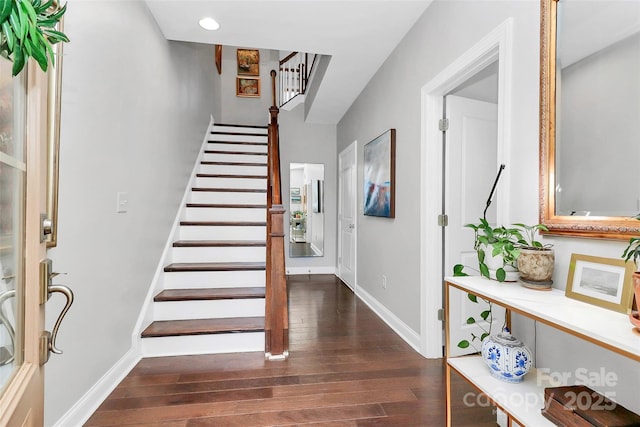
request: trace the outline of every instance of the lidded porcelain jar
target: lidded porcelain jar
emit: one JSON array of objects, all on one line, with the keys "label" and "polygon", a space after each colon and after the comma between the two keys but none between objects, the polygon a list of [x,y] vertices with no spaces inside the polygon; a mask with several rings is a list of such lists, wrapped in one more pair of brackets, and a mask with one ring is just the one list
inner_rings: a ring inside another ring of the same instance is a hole
[{"label": "lidded porcelain jar", "polygon": [[523,342],[511,335],[509,329],[505,327],[501,333],[487,337],[482,343],[482,347],[481,352],[483,360],[487,364],[492,375],[501,380],[512,383],[518,383],[523,381],[525,375],[532,368],[532,352],[525,346]]}]

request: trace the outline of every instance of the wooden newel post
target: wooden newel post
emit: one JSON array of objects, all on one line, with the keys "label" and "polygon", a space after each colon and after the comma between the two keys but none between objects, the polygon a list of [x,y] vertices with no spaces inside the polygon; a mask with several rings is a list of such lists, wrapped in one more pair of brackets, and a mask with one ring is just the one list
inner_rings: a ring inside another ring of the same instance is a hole
[{"label": "wooden newel post", "polygon": [[285,268],[284,240],[285,210],[282,205],[279,148],[279,141],[278,118],[279,110],[276,104],[276,72],[272,69],[271,74],[272,79],[273,105],[269,108],[270,118],[268,129],[268,170],[267,183],[268,187],[267,196],[266,290],[265,295],[265,354],[268,359],[275,360],[287,358],[288,352],[288,301]]}]

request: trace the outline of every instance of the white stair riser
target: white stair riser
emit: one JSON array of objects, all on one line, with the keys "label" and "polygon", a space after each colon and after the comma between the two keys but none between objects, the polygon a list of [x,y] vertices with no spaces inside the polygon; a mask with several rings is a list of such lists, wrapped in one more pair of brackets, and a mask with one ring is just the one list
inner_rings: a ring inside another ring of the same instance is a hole
[{"label": "white stair riser", "polygon": [[191,202],[194,203],[217,204],[238,204],[242,203],[255,204],[266,204],[266,193],[246,193],[224,192],[193,191],[195,192],[191,192]]},{"label": "white stair riser", "polygon": [[171,249],[173,254],[172,258],[174,263],[197,262],[265,262],[266,256],[266,247],[175,247]]},{"label": "white stair riser", "polygon": [[210,134],[208,140],[209,141],[228,141],[251,142],[258,142],[262,143],[267,142],[267,137],[262,135],[249,136],[247,135],[238,135],[216,134]]},{"label": "white stair riser", "polygon": [[266,209],[262,208],[186,208],[184,215],[184,219],[188,221],[266,221]]},{"label": "white stair riser", "polygon": [[244,175],[261,176],[267,176],[267,166],[249,166],[227,165],[221,165],[201,164],[199,168],[199,173],[210,174]]},{"label": "white stair riser", "polygon": [[256,271],[208,271],[186,272],[164,272],[164,289],[192,289],[215,288],[252,287],[258,287],[265,286],[265,276],[266,274],[264,270],[258,270]]},{"label": "white stair riser", "polygon": [[266,240],[266,226],[180,226],[180,240]]},{"label": "white stair riser", "polygon": [[202,160],[205,161],[232,162],[255,163],[267,163],[267,156],[258,154],[254,155],[240,154],[231,154],[209,153],[204,153]]},{"label": "white stair riser", "polygon": [[247,178],[222,178],[200,177],[196,177],[196,187],[209,188],[230,188],[263,189],[267,188],[267,179]]},{"label": "white stair riser", "polygon": [[264,332],[253,332],[249,333],[233,333],[185,336],[143,338],[141,341],[141,349],[142,357],[153,357],[183,355],[206,354],[216,354],[255,351],[264,351],[265,340],[265,336]]},{"label": "white stair riser", "polygon": [[256,145],[240,144],[231,144],[223,142],[208,142],[205,150],[226,151],[242,151],[246,152],[267,153],[269,147],[265,144]]},{"label": "white stair riser", "polygon": [[267,134],[267,127],[257,127],[259,128],[240,126],[242,127],[234,126],[226,126],[223,124],[217,125],[217,124],[213,126],[212,131],[225,132],[237,133],[239,132],[244,133]]},{"label": "white stair riser", "polygon": [[253,299],[231,299],[225,300],[191,301],[154,302],[154,321],[199,319],[222,318],[245,317],[261,317],[265,315],[265,302],[264,298],[257,298]]}]

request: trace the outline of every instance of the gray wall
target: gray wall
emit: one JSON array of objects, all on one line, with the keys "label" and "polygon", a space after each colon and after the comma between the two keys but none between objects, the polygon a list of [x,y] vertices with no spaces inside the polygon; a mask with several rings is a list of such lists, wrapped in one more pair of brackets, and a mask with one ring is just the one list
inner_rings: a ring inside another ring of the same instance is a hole
[{"label": "gray wall", "polygon": [[[363,216],[360,208],[358,223],[358,285],[416,332],[420,333],[420,237],[420,186],[421,88],[508,17],[513,17],[513,66],[510,157],[503,179],[509,189],[506,199],[509,222],[537,223],[538,219],[538,186],[539,64],[539,1],[444,1],[436,0],[397,47],[337,125],[338,152],[354,141],[358,140],[358,200],[362,207],[362,171],[363,145],[389,128],[397,128],[396,163],[396,219],[384,219]],[[537,365],[553,370],[604,367],[617,373],[619,380],[615,391],[617,400],[631,409],[640,410],[640,406],[635,389],[640,380],[636,362],[576,341],[565,334],[557,334],[517,318],[516,334],[533,347],[538,342]],[[565,286],[571,252],[619,258],[625,243],[585,239],[549,238],[556,248],[555,286],[562,290]],[[440,199],[440,183],[426,183],[430,188],[431,198]],[[386,290],[381,287],[381,275],[387,275],[388,285]],[[428,286],[440,286],[439,282]]]},{"label": "gray wall", "polygon": [[336,263],[337,211],[337,168],[336,145],[336,125],[308,124],[304,123],[304,109],[302,104],[290,111],[281,111],[279,116],[283,200],[288,213],[290,212],[288,195],[289,189],[289,163],[320,163],[325,165],[324,200],[325,217],[324,232],[324,257],[289,258],[288,242],[289,238],[289,230],[286,226],[286,238],[285,251],[287,255],[286,266],[290,272],[298,271],[309,272],[334,272]]},{"label": "gray wall", "polygon": [[220,116],[216,116],[216,122],[230,124],[261,125],[267,125],[269,120],[268,110],[272,103],[272,95],[270,71],[279,67],[278,52],[260,48],[260,70],[261,94],[259,98],[249,97],[238,97],[236,93],[237,63],[237,46],[223,46],[222,53],[222,69],[220,98],[221,112]]},{"label": "gray wall", "polygon": [[[212,113],[217,74],[214,63],[212,46],[167,42],[161,34],[143,2],[70,0],[64,28],[72,41],[64,49],[61,131],[58,247],[49,251],[56,271],[69,273],[54,282],[68,285],[75,291],[76,301],[63,322],[58,339],[63,355],[54,355],[46,366],[45,425],[51,425],[75,404],[131,347],[131,334],[166,240]],[[47,325],[50,330],[61,306],[61,298],[54,296],[47,306]],[[129,212],[116,214],[116,192],[129,192]]]}]

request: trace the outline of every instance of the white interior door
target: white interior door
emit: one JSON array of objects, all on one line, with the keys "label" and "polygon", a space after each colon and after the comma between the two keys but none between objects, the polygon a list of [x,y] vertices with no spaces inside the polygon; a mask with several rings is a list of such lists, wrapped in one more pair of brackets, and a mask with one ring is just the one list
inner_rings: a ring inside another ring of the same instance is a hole
[{"label": "white interior door", "polygon": [[338,276],[353,290],[355,290],[356,280],[356,219],[357,207],[356,148],[357,144],[355,142],[340,153],[339,158],[338,230],[339,234],[338,239]]},{"label": "white interior door", "polygon": [[46,110],[47,78],[30,60],[28,67],[16,78],[11,77],[11,62],[0,58],[0,98],[2,102],[0,113],[0,263],[1,270],[0,289],[0,426],[43,425],[44,389],[44,374],[39,355],[40,337],[44,327],[44,307],[40,302],[39,281],[39,263],[46,255],[46,244],[40,240],[40,213],[46,211]]},{"label": "white interior door", "polygon": [[[474,275],[479,274],[476,252],[473,248],[474,242],[474,231],[463,226],[469,223],[477,223],[484,210],[498,170],[497,149],[497,104],[488,103],[450,95],[446,97],[446,116],[449,120],[449,128],[446,134],[446,144],[447,170],[445,194],[445,201],[449,224],[445,229],[445,274],[452,274],[454,264],[465,264],[465,273]],[[482,321],[475,324],[469,324],[468,319],[482,320],[481,313],[487,309],[487,304],[481,300],[475,303],[467,298],[467,294],[453,289],[449,296],[450,323],[449,330],[451,347],[448,352],[452,356],[474,353],[480,349],[479,340],[472,340],[473,335],[480,337],[484,331],[489,331],[489,323]],[[487,212],[487,221],[495,224],[497,211],[500,202],[495,194],[492,203]],[[492,332],[501,327],[504,320],[504,310],[495,306],[493,310],[494,323]],[[463,340],[471,341],[471,345],[466,350],[456,345]]]}]

